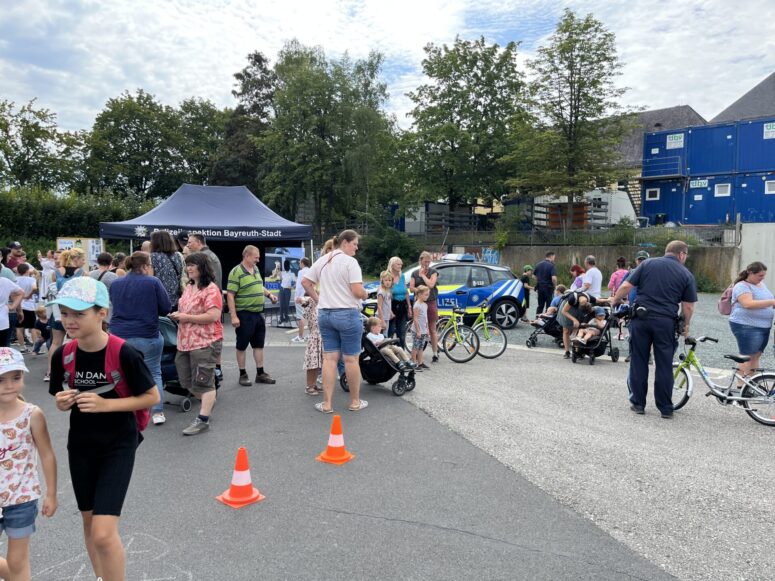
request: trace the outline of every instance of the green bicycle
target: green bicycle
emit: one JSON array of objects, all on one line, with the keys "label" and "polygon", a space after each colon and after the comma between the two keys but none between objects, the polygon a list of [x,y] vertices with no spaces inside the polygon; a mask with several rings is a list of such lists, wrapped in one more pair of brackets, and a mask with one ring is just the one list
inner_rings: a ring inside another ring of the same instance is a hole
[{"label": "green bicycle", "polygon": [[480,306],[480,312],[472,326],[479,339],[479,349],[478,354],[484,358],[489,359],[493,359],[498,357],[504,353],[507,347],[507,338],[503,329],[487,317],[489,301],[485,299]]},{"label": "green bicycle", "polygon": [[[686,337],[685,344],[690,350],[679,355],[679,361],[673,363],[674,370],[673,402],[674,411],[680,409],[687,403],[693,392],[693,380],[690,372],[693,367],[710,390],[705,396],[715,396],[720,404],[731,404],[743,408],[752,419],[764,425],[775,426],[775,373],[761,370],[750,376],[740,376],[738,367],[733,367],[733,373],[728,386],[717,384],[711,379],[699,360],[696,351],[697,344],[709,341],[717,344],[718,339],[703,336],[698,338]],[[737,363],[745,363],[751,359],[747,356],[730,354],[723,356]],[[743,389],[733,388],[736,381]]]},{"label": "green bicycle", "polygon": [[451,316],[441,317],[437,323],[437,329],[440,347],[450,360],[459,363],[464,363],[473,359],[479,351],[480,345],[479,336],[473,328],[463,323],[463,319],[466,313],[464,309],[454,308]]}]

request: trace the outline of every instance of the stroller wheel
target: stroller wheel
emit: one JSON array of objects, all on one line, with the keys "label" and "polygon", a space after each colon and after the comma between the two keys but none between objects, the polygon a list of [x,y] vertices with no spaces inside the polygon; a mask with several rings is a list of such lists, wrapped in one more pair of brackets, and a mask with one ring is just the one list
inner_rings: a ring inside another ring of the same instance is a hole
[{"label": "stroller wheel", "polygon": [[619,360],[620,352],[618,347],[612,347],[610,351],[611,361],[616,362]]},{"label": "stroller wheel", "polygon": [[410,373],[407,377],[405,385],[405,390],[407,391],[411,391],[415,388],[416,384],[415,377],[414,373]]},{"label": "stroller wheel", "polygon": [[533,346],[532,340],[531,339],[527,339],[526,341],[526,345],[528,348],[532,348]]},{"label": "stroller wheel", "polygon": [[180,408],[181,412],[188,412],[190,411],[192,407],[192,403],[190,398],[186,397],[184,398],[183,398],[180,404]]},{"label": "stroller wheel", "polygon": [[348,392],[350,391],[347,379],[346,374],[342,374],[339,381],[341,387],[343,391]]},{"label": "stroller wheel", "polygon": [[595,356],[591,354],[590,353],[589,360],[589,365],[594,365],[595,363]]},{"label": "stroller wheel", "polygon": [[406,386],[403,378],[399,378],[399,379],[395,381],[392,385],[392,392],[397,396],[403,396],[406,390]]},{"label": "stroller wheel", "polygon": [[535,337],[533,337],[530,339],[531,343],[531,347],[535,347],[537,344],[537,338]]},{"label": "stroller wheel", "polygon": [[576,351],[572,349],[571,354],[571,359],[572,363],[576,363],[576,362],[578,359],[578,355]]}]

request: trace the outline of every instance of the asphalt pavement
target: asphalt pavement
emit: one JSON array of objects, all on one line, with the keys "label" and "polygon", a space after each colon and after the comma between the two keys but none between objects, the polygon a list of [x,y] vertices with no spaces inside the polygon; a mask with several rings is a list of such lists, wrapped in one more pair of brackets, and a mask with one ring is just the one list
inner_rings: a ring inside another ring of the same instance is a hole
[{"label": "asphalt pavement", "polygon": [[[515,467],[483,446],[478,436],[495,427],[479,416],[466,424],[467,412],[429,416],[425,398],[443,403],[445,390],[473,397],[497,376],[505,389],[523,383],[512,378],[515,352],[508,351],[496,365],[505,375],[493,376],[480,360],[462,367],[447,361],[420,377],[412,399],[394,397],[388,388],[365,386],[362,395],[371,405],[357,414],[346,410],[347,395],[337,389],[334,406],[342,415],[345,445],[357,458],[341,468],[314,461],[326,445],[332,417],[313,410],[315,399],[304,394],[303,347],[291,345],[285,330],[271,330],[265,368],[278,380],[276,385],[237,386],[233,344],[228,338],[224,351],[225,382],[208,433],[186,438],[180,432],[194,416],[169,407],[165,426],[149,426],[140,449],[120,528],[128,555],[127,580],[384,579],[669,579],[663,562],[645,557],[616,539],[560,496],[559,500],[524,477]],[[33,580],[93,579],[83,545],[80,518],[71,489],[66,457],[67,413],[57,412],[42,380],[46,359],[30,357],[26,397],[45,410],[59,462],[59,510],[53,519],[39,518],[31,549]],[[263,502],[234,511],[214,499],[229,486],[237,447],[248,447],[253,483],[267,498]],[[505,437],[520,430],[501,424],[502,442],[527,451],[533,444]],[[564,407],[559,386],[547,389],[545,402]],[[530,463],[554,465],[553,454],[532,456]],[[553,415],[551,424],[563,430],[562,415]],[[564,465],[562,472],[574,472],[574,466]],[[583,449],[576,460],[584,464]]]}]

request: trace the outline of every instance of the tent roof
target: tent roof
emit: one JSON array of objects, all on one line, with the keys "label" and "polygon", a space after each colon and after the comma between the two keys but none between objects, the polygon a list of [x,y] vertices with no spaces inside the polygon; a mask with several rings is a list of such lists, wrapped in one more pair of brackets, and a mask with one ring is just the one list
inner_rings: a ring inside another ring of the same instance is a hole
[{"label": "tent roof", "polygon": [[244,186],[230,187],[183,184],[168,199],[144,215],[122,222],[100,222],[100,237],[114,239],[147,238],[152,231],[161,229],[168,230],[174,235],[181,231],[202,233],[208,240],[235,241],[303,241],[311,239],[312,227],[287,220],[274,212],[254,196],[252,192]]}]

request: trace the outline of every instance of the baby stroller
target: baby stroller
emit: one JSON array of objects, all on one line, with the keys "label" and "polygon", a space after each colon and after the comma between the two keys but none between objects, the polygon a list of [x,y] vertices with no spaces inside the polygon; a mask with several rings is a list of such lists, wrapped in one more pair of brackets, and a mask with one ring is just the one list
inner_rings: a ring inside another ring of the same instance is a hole
[{"label": "baby stroller", "polygon": [[175,359],[177,352],[177,323],[166,317],[159,317],[159,323],[160,331],[164,341],[164,345],[161,360],[162,381],[164,385],[166,403],[179,406],[182,412],[189,412],[192,406],[192,394],[186,389],[182,388],[178,379],[178,375],[175,363]]},{"label": "baby stroller", "polygon": [[531,348],[536,346],[540,335],[545,334],[552,338],[557,346],[562,346],[562,328],[554,315],[543,320],[543,324],[539,323],[540,318],[530,323],[535,328],[526,341],[527,348]]},{"label": "baby stroller", "polygon": [[618,323],[617,316],[610,313],[607,309],[605,325],[600,334],[592,338],[585,344],[574,342],[571,348],[571,359],[573,363],[582,358],[587,357],[590,365],[594,365],[596,358],[604,355],[607,349],[613,363],[617,362],[620,354],[619,348],[612,345],[611,328]]},{"label": "baby stroller", "polygon": [[[367,333],[364,329],[362,336],[362,351],[359,357],[359,365],[362,376],[365,381],[372,385],[383,383],[389,381],[398,373],[398,377],[393,383],[391,388],[395,396],[401,396],[407,391],[415,389],[415,373],[414,369],[399,370],[397,366],[381,353],[379,348],[367,338]],[[349,392],[349,387],[345,373],[340,376],[340,386],[344,391]],[[381,346],[391,345],[400,343],[397,338],[384,340]]]}]

